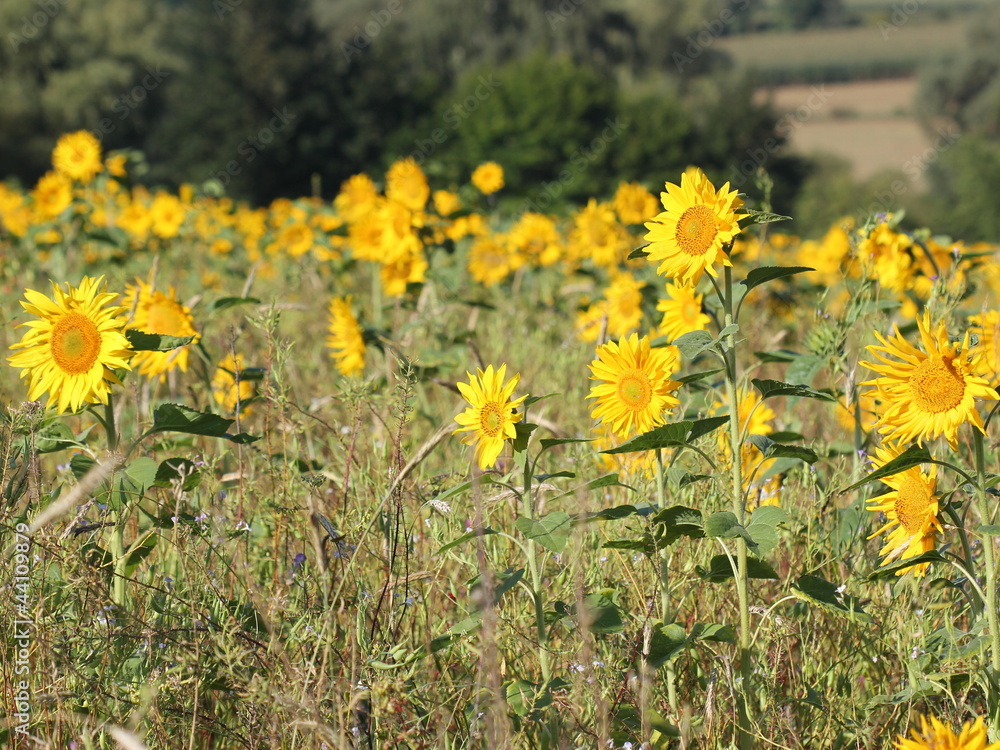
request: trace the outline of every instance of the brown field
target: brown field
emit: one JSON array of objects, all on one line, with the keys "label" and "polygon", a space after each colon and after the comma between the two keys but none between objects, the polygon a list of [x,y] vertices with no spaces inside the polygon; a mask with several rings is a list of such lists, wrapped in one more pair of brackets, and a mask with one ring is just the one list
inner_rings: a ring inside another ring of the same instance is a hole
[{"label": "brown field", "polygon": [[[778,113],[784,114],[790,150],[804,155],[831,154],[850,161],[855,179],[864,180],[886,170],[906,170],[931,147],[931,139],[914,117],[912,104],[916,91],[916,79],[883,80],[838,84],[794,85],[759,91],[760,101],[770,101]],[[821,105],[810,108],[807,103],[821,101]]]}]

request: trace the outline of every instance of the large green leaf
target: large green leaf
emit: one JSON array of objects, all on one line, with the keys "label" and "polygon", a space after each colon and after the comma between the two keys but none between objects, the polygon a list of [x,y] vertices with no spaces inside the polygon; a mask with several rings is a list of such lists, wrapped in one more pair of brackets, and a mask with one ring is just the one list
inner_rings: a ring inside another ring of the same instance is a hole
[{"label": "large green leaf", "polygon": [[702,514],[699,510],[684,506],[678,505],[663,510],[654,517],[654,523],[663,525],[663,532],[659,539],[662,544],[668,545],[672,544],[682,536],[690,538],[701,538],[705,536],[706,532]]},{"label": "large green leaf", "polygon": [[773,506],[761,506],[754,510],[749,523],[745,529],[756,545],[756,554],[763,557],[772,551],[778,542],[777,528],[779,524],[787,521],[787,515],[783,509]]},{"label": "large green leaf", "polygon": [[778,396],[799,397],[835,402],[837,398],[830,393],[813,389],[804,385],[795,385],[772,379],[752,379],[751,382],[757,390],[761,393],[762,399],[766,399]]},{"label": "large green leaf", "polygon": [[802,600],[818,606],[826,610],[855,621],[869,623],[873,622],[872,617],[864,612],[859,601],[824,579],[813,575],[802,575],[791,587],[791,594]]},{"label": "large green leaf", "polygon": [[163,352],[172,350],[189,344],[194,340],[195,336],[180,337],[149,333],[131,329],[124,332],[132,349],[136,351],[154,351]]},{"label": "large green leaf", "polygon": [[756,224],[769,223],[787,220],[791,220],[792,217],[777,214],[770,212],[745,207],[740,209],[745,216],[749,220],[751,224]]},{"label": "large green leaf", "polygon": [[499,533],[490,527],[486,526],[482,526],[476,528],[449,542],[444,545],[439,549],[439,553],[449,550],[477,537],[491,535]]},{"label": "large green leaf", "polygon": [[624,629],[624,623],[618,607],[614,601],[614,589],[604,589],[598,592],[587,594],[583,598],[582,603],[590,631],[598,634],[621,633]]},{"label": "large green leaf", "polygon": [[235,421],[215,414],[201,412],[184,406],[173,404],[163,404],[155,410],[153,426],[147,430],[147,435],[162,432],[172,432],[222,438],[238,444],[252,443],[260,438],[245,433],[229,434],[228,429]]},{"label": "large green leaf", "polygon": [[693,360],[700,354],[708,349],[715,343],[713,337],[707,331],[691,331],[682,335],[673,341],[672,345],[676,346],[685,360]]},{"label": "large green leaf", "polygon": [[894,459],[887,463],[881,468],[871,473],[861,480],[838,491],[844,493],[850,491],[870,482],[893,475],[920,464],[930,462],[932,458],[928,450],[922,446],[913,445]]},{"label": "large green leaf", "polygon": [[[722,554],[712,558],[708,569],[696,565],[696,570],[702,579],[710,583],[718,583],[734,577],[734,572],[728,556]],[[748,577],[752,579],[779,579],[778,574],[769,563],[749,556],[747,562]]]},{"label": "large green leaf", "polygon": [[746,278],[740,283],[746,287],[748,291],[756,287],[773,280],[815,270],[809,267],[759,267],[749,271]]},{"label": "large green leaf", "polygon": [[686,445],[696,439],[711,432],[729,421],[728,417],[714,417],[705,419],[682,421],[661,426],[640,435],[615,448],[602,452],[608,454],[627,453],[654,450],[669,447],[677,447]]},{"label": "large green leaf", "polygon": [[557,511],[536,519],[525,516],[519,517],[515,522],[516,528],[524,534],[527,538],[556,553],[562,552],[565,547],[572,525],[571,515],[563,511]]}]

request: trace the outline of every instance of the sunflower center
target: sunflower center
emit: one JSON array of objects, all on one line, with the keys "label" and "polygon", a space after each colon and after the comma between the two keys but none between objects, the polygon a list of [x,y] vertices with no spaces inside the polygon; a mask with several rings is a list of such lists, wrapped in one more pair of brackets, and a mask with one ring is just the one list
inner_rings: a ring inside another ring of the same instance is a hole
[{"label": "sunflower center", "polygon": [[701,204],[689,207],[683,213],[677,222],[676,241],[682,251],[689,255],[698,256],[705,254],[713,244],[718,233],[715,214],[709,206]]},{"label": "sunflower center", "polygon": [[915,367],[910,379],[910,388],[916,406],[924,412],[937,413],[948,411],[961,403],[965,394],[966,384],[961,372],[956,369],[953,357],[931,357]]},{"label": "sunflower center", "polygon": [[68,312],[60,317],[53,325],[50,347],[54,361],[63,372],[73,375],[78,375],[88,372],[97,360],[101,349],[101,336],[96,324],[81,312]]},{"label": "sunflower center", "polygon": [[618,382],[618,395],[628,408],[634,410],[641,410],[646,408],[652,400],[652,389],[648,376],[640,370],[633,369],[624,372]]},{"label": "sunflower center", "polygon": [[502,429],[504,424],[504,415],[500,403],[491,401],[487,401],[483,406],[480,413],[480,423],[483,433],[490,438],[500,435]]},{"label": "sunflower center", "polygon": [[901,527],[910,535],[920,533],[927,517],[932,500],[932,494],[926,483],[917,477],[907,475],[900,483],[894,505],[895,513]]}]

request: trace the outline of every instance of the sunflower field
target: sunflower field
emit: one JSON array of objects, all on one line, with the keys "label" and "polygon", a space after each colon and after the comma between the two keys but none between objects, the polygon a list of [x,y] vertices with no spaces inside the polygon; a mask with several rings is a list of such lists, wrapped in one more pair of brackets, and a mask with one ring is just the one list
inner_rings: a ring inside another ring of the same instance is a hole
[{"label": "sunflower field", "polygon": [[412,158],[395,162],[385,175],[355,175],[330,200],[312,196],[256,208],[187,184],[174,193],[139,185],[142,155],[104,152],[83,130],[60,138],[49,170],[30,191],[0,183],[0,280],[5,301],[0,548],[4,551],[1,742],[12,748],[104,749],[645,748],[1000,748],[1000,488],[999,248],[904,228],[899,213],[841,219],[813,241],[782,233],[763,174],[757,204],[694,167],[664,176],[662,193],[629,181],[563,215],[505,208],[503,163],[482,163],[463,185],[436,185]]}]

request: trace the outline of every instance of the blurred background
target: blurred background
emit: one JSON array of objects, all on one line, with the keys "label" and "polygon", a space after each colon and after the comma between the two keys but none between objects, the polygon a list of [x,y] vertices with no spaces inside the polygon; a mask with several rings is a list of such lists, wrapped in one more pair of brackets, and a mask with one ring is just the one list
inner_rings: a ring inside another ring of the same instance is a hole
[{"label": "blurred background", "polygon": [[134,149],[145,153],[144,182],[177,188],[182,182],[256,203],[311,194],[332,198],[345,178],[362,171],[378,179],[395,159],[412,155],[439,186],[466,182],[476,164],[495,159],[506,171],[500,208],[558,210],[560,205],[610,195],[620,180],[637,180],[657,192],[691,163],[702,167],[716,183],[728,180],[759,201],[768,191],[775,211],[795,216],[790,230],[804,237],[822,234],[837,217],[906,209],[908,221],[969,241],[1000,238],[1000,9],[993,0],[371,0],[86,0],[4,0],[0,8],[0,176],[29,187],[49,168],[51,150],[59,134],[83,128],[97,133],[105,150]]}]

